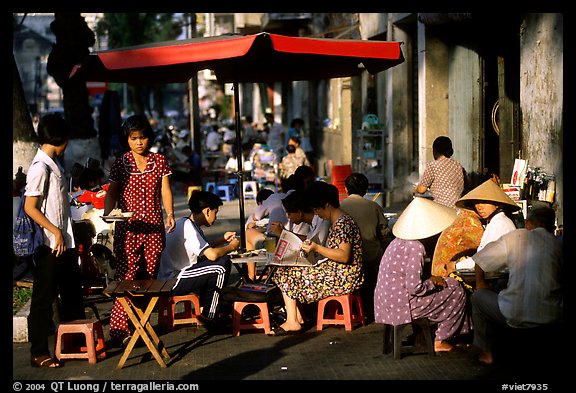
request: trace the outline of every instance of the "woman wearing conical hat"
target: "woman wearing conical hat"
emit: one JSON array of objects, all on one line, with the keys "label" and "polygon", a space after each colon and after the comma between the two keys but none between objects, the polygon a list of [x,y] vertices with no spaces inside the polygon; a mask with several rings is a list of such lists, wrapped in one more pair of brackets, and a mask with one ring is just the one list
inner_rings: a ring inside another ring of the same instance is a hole
[{"label": "woman wearing conical hat", "polygon": [[466,293],[461,284],[452,277],[443,278],[438,276],[425,277],[423,270],[426,251],[422,241],[439,233],[452,224],[456,216],[456,210],[422,197],[416,197],[406,208],[393,226],[393,233],[396,237],[387,248],[381,260],[374,297],[375,322],[396,325],[409,323],[413,320],[425,317],[437,324],[434,347],[437,352],[450,351],[454,347],[449,341],[470,331],[470,317],[466,312]]},{"label": "woman wearing conical hat", "polygon": [[[489,179],[465,195],[456,202],[457,207],[476,211],[480,217],[484,225],[484,233],[477,250],[478,251],[482,250],[487,244],[498,239],[503,235],[517,228],[516,227],[512,218],[512,213],[521,208],[511,199],[504,192],[493,180]],[[475,268],[476,272],[476,288],[488,287],[484,280],[484,275],[480,268]],[[474,262],[468,258],[460,262],[456,263],[456,269],[469,269],[474,268]]]}]

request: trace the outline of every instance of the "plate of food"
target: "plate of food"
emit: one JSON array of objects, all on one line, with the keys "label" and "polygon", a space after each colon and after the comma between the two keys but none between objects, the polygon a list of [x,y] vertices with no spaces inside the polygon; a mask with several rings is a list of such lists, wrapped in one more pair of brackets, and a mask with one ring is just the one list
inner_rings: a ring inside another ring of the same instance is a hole
[{"label": "plate of food", "polygon": [[105,216],[101,216],[102,219],[109,222],[112,221],[125,221],[131,218],[134,214],[134,212],[123,212],[119,210],[121,209],[113,209],[110,213],[110,214]]}]

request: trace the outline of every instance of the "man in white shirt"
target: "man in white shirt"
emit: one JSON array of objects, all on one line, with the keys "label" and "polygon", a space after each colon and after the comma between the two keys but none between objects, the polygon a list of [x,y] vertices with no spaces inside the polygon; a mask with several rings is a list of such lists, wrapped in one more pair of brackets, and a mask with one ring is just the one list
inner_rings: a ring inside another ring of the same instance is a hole
[{"label": "man in white shirt", "polygon": [[[494,272],[506,268],[510,271],[506,288],[497,293],[487,288],[476,289],[471,298],[474,327],[474,345],[481,349],[478,360],[485,364],[494,364],[493,350],[495,333],[498,328],[507,327],[523,329],[563,323],[563,288],[562,284],[563,254],[561,239],[554,237],[554,220],[555,214],[552,208],[534,208],[528,216],[525,229],[515,229],[489,244],[470,258],[486,272]],[[542,343],[531,343],[530,345],[542,345]]]}]

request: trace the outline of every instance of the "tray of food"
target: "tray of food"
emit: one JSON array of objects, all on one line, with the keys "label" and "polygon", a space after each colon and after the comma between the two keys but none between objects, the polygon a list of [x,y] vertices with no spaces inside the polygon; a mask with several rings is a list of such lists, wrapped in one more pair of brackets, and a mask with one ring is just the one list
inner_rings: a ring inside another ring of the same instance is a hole
[{"label": "tray of food", "polygon": [[105,221],[125,221],[131,218],[134,214],[134,212],[123,212],[119,209],[113,209],[110,213],[110,214],[105,216],[101,216],[101,218]]}]

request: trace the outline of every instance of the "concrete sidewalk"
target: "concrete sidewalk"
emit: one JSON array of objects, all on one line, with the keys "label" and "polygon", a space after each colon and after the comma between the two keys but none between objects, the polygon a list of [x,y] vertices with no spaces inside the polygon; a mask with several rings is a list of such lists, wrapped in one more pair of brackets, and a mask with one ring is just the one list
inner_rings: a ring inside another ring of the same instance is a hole
[{"label": "concrete sidewalk", "polygon": [[[432,357],[424,354],[410,355],[395,361],[392,356],[383,354],[383,325],[374,323],[347,332],[341,327],[326,327],[321,331],[315,330],[315,304],[306,305],[304,310],[313,325],[301,334],[278,337],[267,336],[261,330],[245,331],[238,337],[232,336],[231,329],[214,335],[202,327],[182,326],[173,331],[159,334],[172,358],[167,368],[161,368],[140,340],[123,369],[116,369],[122,353],[119,348],[107,348],[106,357],[93,366],[86,360],[67,360],[61,369],[38,369],[30,366],[30,343],[13,343],[12,376],[13,381],[36,381],[46,383],[45,390],[50,388],[49,381],[159,381],[199,381],[198,388],[204,390],[216,387],[241,387],[260,388],[272,386],[283,388],[293,385],[253,385],[246,381],[307,380],[307,385],[298,383],[297,387],[348,390],[368,387],[368,385],[355,385],[360,381],[386,381],[377,386],[406,388],[412,385],[427,389],[450,391],[457,389],[488,392],[505,390],[502,384],[547,384],[547,391],[562,391],[568,362],[562,362],[561,357],[520,359],[492,367],[481,366],[475,360],[474,353],[464,347]],[[239,220],[238,200],[223,203],[216,226],[206,229],[206,235],[216,235],[228,230],[238,230]],[[108,339],[109,321],[111,302],[97,305],[104,328],[104,337]],[[180,217],[188,214],[185,197],[175,196],[175,216]],[[247,199],[246,212],[255,210],[256,203]],[[535,342],[526,344],[535,347],[548,344]],[[155,312],[151,319],[152,324],[156,324],[157,316]],[[308,384],[313,380],[322,381],[321,385]],[[228,382],[244,380],[239,386]]]}]

